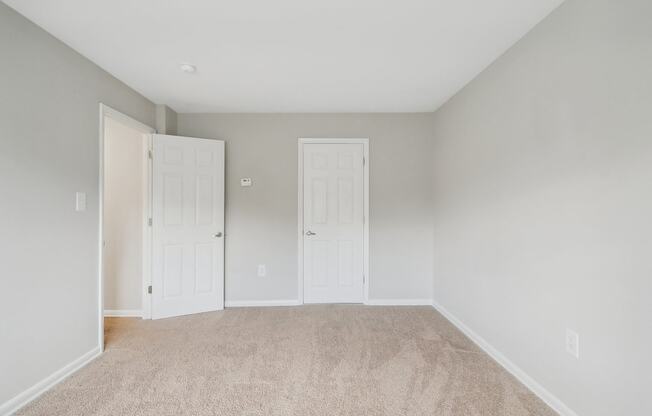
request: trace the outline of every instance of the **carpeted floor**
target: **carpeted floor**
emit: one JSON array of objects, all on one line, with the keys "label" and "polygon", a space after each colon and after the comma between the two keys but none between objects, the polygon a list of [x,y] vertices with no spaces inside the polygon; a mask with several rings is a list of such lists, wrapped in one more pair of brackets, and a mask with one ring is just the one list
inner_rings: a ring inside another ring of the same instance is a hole
[{"label": "carpeted floor", "polygon": [[106,353],[20,411],[18,415],[147,415],[156,416],[179,415],[302,415],[391,415],[485,416],[496,415],[552,415],[556,414],[472,343],[431,307],[380,307],[345,305],[320,305],[295,307],[230,309],[220,312],[154,321],[126,318],[106,318]]}]

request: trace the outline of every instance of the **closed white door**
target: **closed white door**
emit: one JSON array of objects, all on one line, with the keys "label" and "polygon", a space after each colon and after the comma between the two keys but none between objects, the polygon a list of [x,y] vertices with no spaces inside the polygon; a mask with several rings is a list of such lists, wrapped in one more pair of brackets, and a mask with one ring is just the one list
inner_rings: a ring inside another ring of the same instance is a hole
[{"label": "closed white door", "polygon": [[303,247],[304,303],[359,303],[363,302],[364,194],[363,144],[329,144],[312,143],[303,145]]},{"label": "closed white door", "polygon": [[152,318],[154,319],[223,309],[224,299],[224,141],[164,135],[153,135],[152,219]]}]

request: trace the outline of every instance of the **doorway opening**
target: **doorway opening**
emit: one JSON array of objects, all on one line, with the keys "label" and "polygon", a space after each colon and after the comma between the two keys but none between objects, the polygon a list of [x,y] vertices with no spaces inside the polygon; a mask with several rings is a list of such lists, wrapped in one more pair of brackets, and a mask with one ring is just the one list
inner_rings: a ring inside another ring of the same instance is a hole
[{"label": "doorway opening", "polygon": [[154,129],[135,120],[105,105],[100,104],[100,284],[99,296],[100,336],[100,346],[104,348],[104,317],[138,317],[147,319],[151,317],[150,301],[147,292],[151,278],[151,234],[149,223],[151,208],[151,165],[149,154]]}]

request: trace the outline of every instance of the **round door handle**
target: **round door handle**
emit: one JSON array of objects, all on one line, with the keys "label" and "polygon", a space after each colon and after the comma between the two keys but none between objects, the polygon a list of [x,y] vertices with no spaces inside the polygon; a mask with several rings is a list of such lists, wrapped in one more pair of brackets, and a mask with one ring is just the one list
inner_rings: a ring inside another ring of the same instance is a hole
[{"label": "round door handle", "polygon": [[219,232],[215,234],[214,237],[217,238],[223,237],[222,236],[223,234],[221,233],[223,232]]},{"label": "round door handle", "polygon": [[308,236],[313,236],[317,234],[311,231],[307,231],[306,234]]}]

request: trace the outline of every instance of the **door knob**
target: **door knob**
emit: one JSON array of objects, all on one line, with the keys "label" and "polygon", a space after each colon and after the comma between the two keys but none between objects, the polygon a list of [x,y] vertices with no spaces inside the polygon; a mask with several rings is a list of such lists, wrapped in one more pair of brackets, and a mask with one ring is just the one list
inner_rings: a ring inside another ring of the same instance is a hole
[{"label": "door knob", "polygon": [[307,231],[306,234],[308,236],[313,236],[317,234],[311,231]]},{"label": "door knob", "polygon": [[223,234],[221,233],[223,232],[219,232],[215,234],[214,237],[217,238],[223,237],[222,236]]}]

